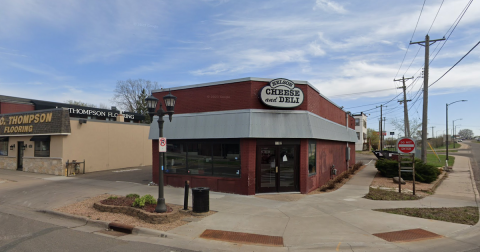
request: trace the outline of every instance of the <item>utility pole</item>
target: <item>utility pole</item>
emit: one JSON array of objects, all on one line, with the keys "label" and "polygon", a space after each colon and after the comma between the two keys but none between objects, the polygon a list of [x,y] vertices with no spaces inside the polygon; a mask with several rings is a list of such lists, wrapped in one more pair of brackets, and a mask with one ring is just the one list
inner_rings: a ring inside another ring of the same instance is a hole
[{"label": "utility pole", "polygon": [[421,160],[426,164],[427,144],[427,134],[428,112],[428,89],[429,67],[429,46],[435,42],[445,40],[445,38],[433,40],[430,40],[428,33],[425,37],[425,41],[414,42],[410,42],[410,44],[418,44],[425,47],[425,55],[424,78],[424,86],[423,103],[423,107],[422,130],[422,141]]},{"label": "utility pole", "polygon": [[434,130],[435,126],[430,127],[432,128],[432,138],[434,138]]},{"label": "utility pole", "polygon": [[[386,120],[384,116],[383,120],[383,124],[384,122],[382,130],[383,129],[386,133],[386,129],[385,124]],[[383,136],[383,131],[382,133],[382,138]]]},{"label": "utility pole", "polygon": [[394,81],[402,81],[404,86],[400,87],[399,86],[399,90],[401,87],[403,90],[403,100],[399,100],[399,101],[401,105],[403,101],[404,107],[404,119],[405,135],[406,137],[410,137],[410,129],[409,124],[408,111],[407,102],[412,100],[407,100],[406,97],[406,91],[405,80],[413,79],[413,77],[409,78],[404,78],[406,77],[402,76],[402,79],[399,79],[395,80],[394,78]]},{"label": "utility pole", "polygon": [[[380,121],[379,125],[380,133],[379,131],[380,135],[380,151],[384,150],[383,149],[383,135],[382,122],[383,114],[382,109],[384,105],[383,104],[381,105],[376,107],[376,108],[380,107],[381,111],[380,111],[381,113],[379,123]],[[386,105],[385,107],[387,107]]]}]

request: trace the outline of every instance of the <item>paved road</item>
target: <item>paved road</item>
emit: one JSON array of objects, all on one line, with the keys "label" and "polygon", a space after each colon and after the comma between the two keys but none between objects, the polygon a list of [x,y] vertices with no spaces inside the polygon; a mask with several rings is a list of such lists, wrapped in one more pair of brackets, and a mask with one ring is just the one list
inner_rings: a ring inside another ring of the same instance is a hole
[{"label": "paved road", "polygon": [[141,167],[134,167],[109,171],[105,171],[95,172],[83,174],[78,174],[76,177],[84,179],[91,179],[109,181],[120,181],[136,183],[146,185],[152,181],[152,170],[151,166],[143,166]]},{"label": "paved road", "polygon": [[150,251],[173,252],[193,252],[193,251],[155,244],[125,240],[129,235],[118,237],[113,236],[113,231],[108,232],[95,227],[88,227],[81,223],[70,223],[71,227],[70,228],[30,219],[0,212],[0,221],[1,225],[0,232],[0,251],[76,251],[80,252],[87,251]]}]

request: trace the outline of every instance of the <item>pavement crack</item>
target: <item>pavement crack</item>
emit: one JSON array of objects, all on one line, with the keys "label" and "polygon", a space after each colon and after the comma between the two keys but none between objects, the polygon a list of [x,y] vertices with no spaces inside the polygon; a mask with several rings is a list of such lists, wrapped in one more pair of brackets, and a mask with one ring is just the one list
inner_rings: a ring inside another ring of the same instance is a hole
[{"label": "pavement crack", "polygon": [[289,223],[291,219],[290,216],[289,216],[282,211],[281,209],[277,208],[278,210],[288,218],[287,224],[286,224],[282,233],[282,237],[284,236]]}]

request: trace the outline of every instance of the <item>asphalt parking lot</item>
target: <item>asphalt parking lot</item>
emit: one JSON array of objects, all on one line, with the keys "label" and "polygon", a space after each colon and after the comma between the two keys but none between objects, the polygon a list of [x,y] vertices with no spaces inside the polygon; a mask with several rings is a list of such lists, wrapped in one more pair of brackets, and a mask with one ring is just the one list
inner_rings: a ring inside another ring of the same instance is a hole
[{"label": "asphalt parking lot", "polygon": [[109,181],[121,181],[142,184],[146,185],[152,181],[152,166],[142,166],[140,167],[133,167],[121,169],[105,171],[94,172],[83,174],[79,174],[75,176],[81,179],[91,179]]}]

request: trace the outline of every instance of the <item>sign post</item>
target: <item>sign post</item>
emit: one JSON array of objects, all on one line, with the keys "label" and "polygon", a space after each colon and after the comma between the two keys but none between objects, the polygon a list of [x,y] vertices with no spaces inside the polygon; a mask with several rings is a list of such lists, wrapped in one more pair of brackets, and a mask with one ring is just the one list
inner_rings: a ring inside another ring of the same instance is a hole
[{"label": "sign post", "polygon": [[[398,164],[399,170],[398,169],[399,177],[398,181],[399,185],[399,193],[401,193],[401,172],[411,172],[413,180],[413,195],[415,195],[415,149],[416,145],[415,144],[415,140],[411,138],[402,138],[397,141],[397,147],[399,154]],[[412,165],[410,166],[402,166],[404,165]]]},{"label": "sign post", "polygon": [[161,137],[160,139],[159,137],[159,152],[166,152],[167,148],[166,147],[167,143],[167,139],[165,137]]}]

